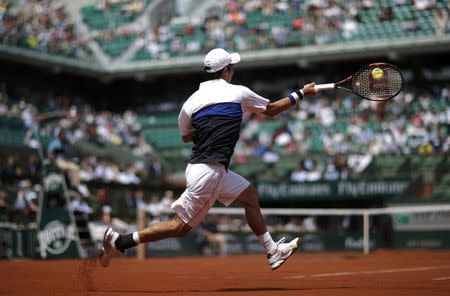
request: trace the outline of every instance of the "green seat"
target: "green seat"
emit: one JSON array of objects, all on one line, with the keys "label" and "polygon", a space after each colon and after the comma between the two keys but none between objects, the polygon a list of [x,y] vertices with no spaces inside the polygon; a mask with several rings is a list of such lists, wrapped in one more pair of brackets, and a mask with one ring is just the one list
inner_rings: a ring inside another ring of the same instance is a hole
[{"label": "green seat", "polygon": [[155,127],[172,126],[176,127],[177,126],[178,118],[178,114],[176,113],[169,113],[167,114],[160,114],[150,115],[145,117],[141,117],[138,119],[138,123],[143,129]]},{"label": "green seat", "polygon": [[398,176],[399,170],[404,163],[405,165],[406,159],[405,157],[398,156],[384,155],[380,155],[375,158],[373,162],[374,169],[377,176],[390,178]]},{"label": "green seat", "polygon": [[19,130],[4,128],[0,128],[0,145],[9,146],[23,146],[24,144],[25,131],[23,130]]},{"label": "green seat", "polygon": [[416,176],[421,175],[424,177],[424,182],[433,182],[435,177],[435,171],[437,167],[443,159],[442,156],[436,155],[431,155],[429,156],[415,156],[411,157],[410,162],[410,169],[412,176]]},{"label": "green seat", "polygon": [[162,149],[169,148],[180,148],[185,146],[180,136],[178,128],[161,128],[159,129],[148,129],[143,131],[144,138],[149,142],[154,145],[158,148]]},{"label": "green seat", "polygon": [[[137,17],[139,17],[141,13],[137,12],[126,12],[123,10],[128,3],[111,4],[109,10],[101,11],[96,9],[95,5],[91,5],[83,6],[80,10],[83,22],[92,30],[103,30],[111,28],[116,28],[135,21]],[[144,3],[144,7],[148,5],[152,0],[145,0]]]}]

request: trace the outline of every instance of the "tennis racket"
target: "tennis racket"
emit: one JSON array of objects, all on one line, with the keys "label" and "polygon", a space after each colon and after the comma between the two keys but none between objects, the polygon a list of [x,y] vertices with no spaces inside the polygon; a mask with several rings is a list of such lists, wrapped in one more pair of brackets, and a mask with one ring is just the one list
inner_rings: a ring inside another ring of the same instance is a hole
[{"label": "tennis racket", "polygon": [[315,86],[319,92],[335,89],[342,89],[346,91],[351,92],[365,99],[373,101],[385,101],[394,97],[402,90],[403,84],[403,77],[399,69],[393,65],[385,63],[373,63],[359,69],[357,72],[343,80],[335,83],[321,84]]}]

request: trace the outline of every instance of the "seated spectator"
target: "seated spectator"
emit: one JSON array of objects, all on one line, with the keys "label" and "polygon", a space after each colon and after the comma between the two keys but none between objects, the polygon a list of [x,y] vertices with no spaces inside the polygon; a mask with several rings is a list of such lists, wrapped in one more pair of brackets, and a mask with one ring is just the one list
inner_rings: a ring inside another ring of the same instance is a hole
[{"label": "seated spectator", "polygon": [[36,213],[38,209],[37,206],[37,193],[32,189],[30,180],[22,180],[18,185],[18,189],[16,197],[12,207],[13,213],[13,222],[18,223],[25,223],[34,222],[36,217]]},{"label": "seated spectator", "polygon": [[34,176],[39,173],[40,173],[41,167],[40,163],[35,154],[31,154],[28,158],[25,169],[25,173],[30,175]]},{"label": "seated spectator", "polygon": [[160,217],[162,209],[159,197],[156,195],[152,195],[149,202],[145,208],[146,211],[149,215],[150,220],[149,224],[151,224],[161,221]]},{"label": "seated spectator", "polygon": [[331,181],[338,180],[339,178],[339,172],[338,172],[334,163],[331,162],[327,164],[326,169],[323,176],[325,180]]},{"label": "seated spectator", "polygon": [[291,217],[288,222],[284,225],[284,230],[287,231],[295,232],[299,232],[303,230],[303,226],[301,222],[300,218],[296,217]]},{"label": "seated spectator", "polygon": [[308,172],[304,169],[303,164],[302,162],[299,162],[296,168],[291,174],[290,180],[293,182],[300,182],[298,183],[306,182],[307,180],[307,176]]},{"label": "seated spectator", "polygon": [[111,212],[112,212],[112,208],[110,206],[106,205],[102,207],[102,209],[101,222],[109,226],[111,226],[121,232],[126,232],[129,227],[128,223],[116,217],[112,217]]},{"label": "seated spectator", "polygon": [[22,175],[22,171],[16,162],[16,158],[13,156],[8,156],[8,157],[5,164],[3,165],[2,170],[2,176],[8,178],[12,178],[19,177]]},{"label": "seated spectator", "polygon": [[70,207],[73,212],[77,212],[89,215],[89,214],[93,213],[93,209],[89,206],[86,200],[79,194],[75,194],[73,195],[73,199],[71,202]]},{"label": "seated spectator", "polygon": [[318,228],[316,222],[316,218],[315,216],[311,216],[304,219],[302,225],[303,223],[303,227],[306,232],[314,232],[318,231]]},{"label": "seated spectator", "polygon": [[6,199],[6,195],[4,191],[0,191],[0,222],[7,222],[9,219],[9,209],[10,207]]},{"label": "seated spectator", "polygon": [[317,169],[313,160],[308,158],[303,161],[299,162],[296,168],[291,174],[291,181],[294,182],[312,182],[317,181],[321,178],[321,174],[319,170]]},{"label": "seated spectator", "polygon": [[436,0],[413,0],[415,6],[417,10],[425,10],[433,8],[436,6]]},{"label": "seated spectator", "polygon": [[383,22],[384,21],[388,21],[388,22],[393,20],[394,16],[393,10],[392,7],[386,7],[381,10],[378,16],[379,20]]},{"label": "seated spectator", "polygon": [[66,131],[62,129],[59,132],[57,137],[52,140],[48,146],[47,151],[47,155],[49,159],[55,163],[57,167],[68,175],[69,182],[71,187],[76,189],[79,193],[86,197],[90,194],[87,188],[84,184],[81,184],[80,177],[80,169],[78,165],[72,161],[68,159],[71,145],[70,141],[68,140]]},{"label": "seated spectator", "polygon": [[205,247],[210,246],[212,255],[218,255],[223,256],[227,254],[227,245],[226,236],[218,231],[219,217],[218,215],[207,215],[204,220],[200,224],[198,228],[198,233],[197,242],[200,246],[204,252],[206,252]]}]

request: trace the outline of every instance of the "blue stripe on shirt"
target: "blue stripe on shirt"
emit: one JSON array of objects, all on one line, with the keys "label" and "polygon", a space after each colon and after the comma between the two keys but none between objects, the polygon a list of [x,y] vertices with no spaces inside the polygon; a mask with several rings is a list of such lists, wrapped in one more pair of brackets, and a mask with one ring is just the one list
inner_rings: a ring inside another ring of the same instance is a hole
[{"label": "blue stripe on shirt", "polygon": [[242,114],[241,103],[227,102],[225,103],[220,103],[208,106],[203,108],[192,115],[192,120],[198,120],[206,116],[217,115],[217,116],[236,117],[242,117]]}]

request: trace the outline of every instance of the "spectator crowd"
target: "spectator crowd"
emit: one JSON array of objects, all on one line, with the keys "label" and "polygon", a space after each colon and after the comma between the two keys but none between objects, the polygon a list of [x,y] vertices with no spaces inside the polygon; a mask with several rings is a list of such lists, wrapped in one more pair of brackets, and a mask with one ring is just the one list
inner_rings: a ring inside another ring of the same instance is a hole
[{"label": "spectator crowd", "polygon": [[[267,122],[267,118],[259,115],[248,117],[244,123],[241,139],[235,152],[235,164],[245,164],[249,158],[259,158],[267,164],[275,163],[287,155],[299,154],[301,160],[290,176],[293,182],[346,179],[355,173],[360,173],[370,162],[374,155],[428,155],[437,154],[444,155],[450,151],[450,86],[437,87],[428,91],[420,91],[414,88],[407,89],[391,100],[385,103],[370,102],[351,95],[339,94],[335,97],[319,97],[312,100],[304,100],[298,108],[275,120],[285,122],[273,131],[261,131],[260,126]],[[325,156],[323,162],[316,161],[310,155],[315,152]]]},{"label": "spectator crowd", "polygon": [[[406,34],[420,31],[425,21],[414,12],[429,12],[436,36],[450,33],[449,8],[445,1],[435,0],[394,0],[390,7],[377,0],[356,1],[318,0],[305,1],[293,0],[252,1],[236,0],[215,1],[214,5],[203,14],[178,23],[170,21],[177,16],[173,11],[162,10],[158,16],[159,24],[149,29],[147,22],[135,21],[143,12],[149,1],[139,0],[100,0],[95,2],[95,13],[106,14],[100,17],[112,25],[93,28],[85,34],[81,34],[62,2],[51,0],[38,1],[34,0],[0,0],[0,42],[7,45],[21,47],[49,53],[67,56],[90,62],[94,61],[93,54],[88,45],[92,41],[96,41],[108,56],[118,57],[136,41],[138,46],[143,47],[143,59],[167,59],[172,57],[194,55],[216,47],[221,47],[241,51],[337,43],[350,40],[359,33],[362,24],[367,25],[367,20],[363,20],[363,12],[376,11],[376,18],[372,21],[382,23],[396,20],[402,23],[395,25]],[[393,8],[409,7],[414,13],[406,19],[399,19]],[[130,22],[121,20],[127,16],[133,16]],[[116,15],[116,7],[121,7],[120,12]],[[136,58],[141,59],[138,54]]]},{"label": "spectator crowd", "polygon": [[34,50],[47,53],[72,57],[82,60],[91,61],[94,59],[92,53],[87,46],[87,40],[80,38],[75,26],[68,13],[63,3],[51,0],[0,0],[0,43]]},{"label": "spectator crowd", "polygon": [[[392,6],[385,7],[378,1],[373,0],[359,1],[313,0],[309,1],[289,0],[275,0],[271,1],[251,0],[220,0],[201,17],[189,19],[186,23],[180,25],[162,24],[151,31],[145,28],[137,27],[135,31],[136,35],[144,36],[140,42],[153,59],[165,59],[176,56],[194,55],[216,47],[226,48],[240,51],[257,50],[295,46],[320,45],[336,43],[351,39],[357,34],[362,21],[361,12],[372,10],[378,11],[376,22],[391,22],[396,18],[392,8],[413,5],[411,9],[419,11],[433,11],[435,33],[439,35],[450,33],[450,25],[448,21],[448,14],[449,6],[442,9],[437,5],[439,1],[431,0],[416,1],[402,0],[393,1]],[[415,32],[421,29],[421,20],[414,15],[410,19],[402,21],[401,29],[405,32]]]},{"label": "spectator crowd", "polygon": [[[0,88],[0,118],[20,119],[20,127],[15,127],[19,132],[25,134],[23,145],[35,149],[42,148],[46,157],[67,175],[68,185],[74,197],[81,196],[80,202],[93,196],[86,184],[95,181],[102,183],[115,183],[123,185],[137,185],[151,178],[155,180],[163,177],[163,172],[160,161],[154,156],[153,149],[140,135],[136,122],[137,114],[133,111],[129,110],[120,115],[107,111],[97,111],[81,98],[64,95],[58,95],[52,92],[33,90],[27,87],[15,88],[2,84]],[[20,216],[22,221],[32,219],[31,214],[35,206],[34,202],[40,185],[42,164],[36,149],[29,152],[7,154],[0,156],[0,185],[11,189],[8,194],[16,195],[17,199],[9,199],[8,208],[19,209],[28,214]],[[54,111],[62,112],[63,118],[40,127],[39,134],[39,142],[33,130],[38,121]],[[104,152],[109,149],[119,149],[120,157]],[[25,189],[35,194],[20,194]]]}]

